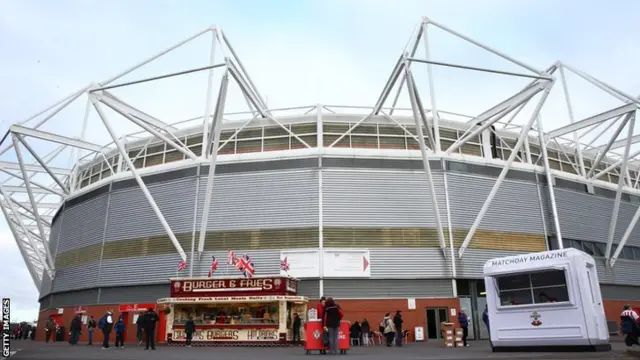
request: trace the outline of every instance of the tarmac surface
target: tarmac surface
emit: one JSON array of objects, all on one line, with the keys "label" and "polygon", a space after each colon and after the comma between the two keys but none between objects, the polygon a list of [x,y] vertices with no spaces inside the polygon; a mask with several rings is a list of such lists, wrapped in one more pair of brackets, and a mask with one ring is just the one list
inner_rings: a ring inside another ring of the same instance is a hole
[{"label": "tarmac surface", "polygon": [[[70,360],[75,359],[92,360],[96,359],[141,360],[171,360],[214,359],[218,360],[247,359],[274,360],[319,358],[318,352],[307,355],[302,347],[263,348],[259,347],[171,347],[159,345],[155,351],[144,350],[144,346],[138,347],[134,344],[125,344],[124,348],[101,349],[98,345],[89,346],[85,344],[72,346],[67,343],[46,343],[26,340],[14,341],[10,345],[15,354],[10,358],[18,360],[38,360],[51,359]],[[511,359],[517,360],[534,359],[557,360],[578,359],[593,360],[630,359],[636,358],[623,343],[613,343],[613,352],[563,353],[492,353],[487,341],[470,342],[470,347],[464,348],[444,349],[436,342],[411,344],[398,348],[388,348],[384,346],[356,347],[350,349],[346,355],[326,355],[321,358],[338,357],[372,360],[387,360],[391,357],[395,360],[414,360],[431,359],[454,360]]]}]

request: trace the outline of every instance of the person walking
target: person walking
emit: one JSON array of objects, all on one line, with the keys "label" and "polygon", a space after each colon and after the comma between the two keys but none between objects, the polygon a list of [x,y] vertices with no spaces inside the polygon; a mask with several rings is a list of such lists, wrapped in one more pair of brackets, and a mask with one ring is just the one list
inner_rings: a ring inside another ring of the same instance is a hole
[{"label": "person walking", "polygon": [[485,306],[485,308],[483,312],[483,316],[482,319],[487,329],[489,336],[490,338],[490,326],[489,321],[488,306]]},{"label": "person walking", "polygon": [[469,319],[467,314],[466,313],[466,309],[462,308],[459,314],[458,321],[463,331],[463,337],[462,335],[463,344],[464,348],[469,346],[467,342],[468,332]]},{"label": "person walking", "polygon": [[390,315],[390,313],[386,313],[384,318],[382,322],[384,328],[383,332],[385,336],[386,342],[387,347],[392,347],[393,345],[393,341],[395,337],[395,327]]},{"label": "person walking", "polygon": [[402,346],[403,338],[403,334],[402,327],[403,321],[401,313],[400,309],[399,311],[398,309],[393,319],[393,322],[396,330],[396,334],[395,338],[396,344],[398,347]]},{"label": "person walking", "polygon": [[50,339],[55,328],[55,325],[53,321],[52,316],[49,316],[45,324],[45,343],[48,343]]},{"label": "person walking", "polygon": [[76,345],[78,342],[82,326],[82,322],[80,317],[81,316],[77,315],[72,319],[70,326],[70,336],[69,343],[72,345]]},{"label": "person walking", "polygon": [[136,334],[137,346],[139,346],[142,344],[143,340],[144,319],[144,314],[139,314],[136,321]]},{"label": "person walking", "polygon": [[337,354],[338,350],[338,338],[339,332],[340,322],[344,314],[339,306],[335,302],[333,298],[328,298],[326,301],[323,312],[322,321],[322,325],[325,330],[328,334],[329,340],[329,350],[333,355]]},{"label": "person walking", "polygon": [[107,313],[100,319],[98,323],[98,327],[102,330],[103,336],[103,345],[102,349],[108,349],[109,347],[110,334],[113,329],[113,325],[114,325],[112,313],[111,311],[107,311]]},{"label": "person walking", "polygon": [[369,344],[369,338],[371,330],[370,325],[366,317],[363,321],[361,324],[362,340],[363,347],[364,346],[368,346]]},{"label": "person walking", "polygon": [[125,324],[122,316],[120,316],[117,322],[114,327],[115,333],[115,347],[117,348],[119,347],[123,349],[124,345]]},{"label": "person walking", "polygon": [[292,328],[292,332],[293,340],[292,338],[293,343],[298,344],[301,342],[300,333],[301,324],[301,320],[298,314],[299,313],[294,313],[293,318]]},{"label": "person walking", "polygon": [[147,350],[151,347],[152,350],[155,350],[155,340],[156,324],[159,320],[158,314],[152,309],[154,308],[149,308],[147,312],[144,316],[144,326],[146,342],[145,350]]},{"label": "person walking", "polygon": [[192,339],[194,334],[196,330],[196,326],[194,321],[192,317],[190,316],[188,320],[186,321],[185,325],[186,345],[191,348]]},{"label": "person walking", "polygon": [[88,345],[92,345],[93,333],[96,327],[96,322],[93,315],[91,315],[89,319],[87,324],[88,338]]}]

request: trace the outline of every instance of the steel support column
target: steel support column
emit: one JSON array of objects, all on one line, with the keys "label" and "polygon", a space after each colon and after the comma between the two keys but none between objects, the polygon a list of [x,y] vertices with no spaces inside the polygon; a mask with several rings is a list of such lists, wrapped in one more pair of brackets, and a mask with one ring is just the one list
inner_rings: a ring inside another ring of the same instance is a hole
[{"label": "steel support column", "polygon": [[[209,156],[209,171],[208,175],[200,229],[198,247],[198,252],[200,257],[204,249],[205,239],[207,228],[213,190],[219,142],[220,138],[223,117],[229,80],[229,75],[226,71],[222,79],[217,103],[212,124],[213,129],[212,130],[213,139],[212,152]],[[209,146],[202,146],[205,148],[209,148]]]},{"label": "steel support column", "polygon": [[[13,144],[17,159],[18,159],[23,177],[25,180],[24,184],[27,192],[30,203],[32,207],[33,213],[36,219],[36,224],[41,238],[44,239],[46,236],[42,222],[33,193],[27,172],[24,166],[24,161],[20,147],[19,142],[14,134],[12,138]],[[54,262],[49,251],[45,245],[45,253],[47,262],[43,263],[49,268],[49,274],[52,279],[54,270],[55,272]]]},{"label": "steel support column", "polygon": [[555,231],[559,250],[564,248],[559,218],[557,208],[551,171],[549,164],[548,155],[541,117],[538,114],[537,119],[537,129],[541,154],[543,159],[544,170],[546,176],[548,193],[553,217]]},{"label": "steel support column", "polygon": [[411,72],[411,70],[405,67],[405,75],[413,112],[420,148],[422,156],[423,164],[432,204],[434,212],[438,239],[442,254],[446,259],[446,244],[441,221],[437,198],[428,156],[424,139],[424,134],[422,121],[418,120],[421,116],[418,107],[419,106],[416,97],[415,86]]},{"label": "steel support column", "polygon": [[635,112],[630,117],[628,124],[628,128],[627,143],[625,147],[616,193],[613,211],[611,217],[607,243],[605,254],[605,258],[609,260],[616,229],[620,204],[621,200],[622,192],[627,174],[628,161],[633,134],[635,126]]},{"label": "steel support column", "polygon": [[[201,156],[206,158],[208,155],[208,146],[204,146],[204,144],[209,144],[209,133],[208,135],[209,127],[209,122],[211,115],[211,108],[212,102],[213,90],[214,68],[211,68],[208,73],[207,89],[206,96],[205,108],[203,122],[203,142],[202,151],[200,155]],[[215,28],[212,32],[212,38],[210,50],[210,65],[215,65],[215,50],[217,39]]]},{"label": "steel support column", "polygon": [[553,80],[541,86],[543,91],[542,96],[533,112],[532,116],[526,125],[522,128],[522,132],[520,136],[497,180],[490,192],[485,202],[479,212],[472,226],[464,240],[459,250],[459,256],[461,259],[463,255],[474,235],[488,209],[497,193],[509,170],[524,142],[524,138],[526,137],[533,124],[536,120],[545,102],[554,83]]},{"label": "steel support column", "polygon": [[127,165],[132,174],[157,217],[183,261],[187,261],[187,256],[175,235],[155,201],[131,160],[120,138],[119,139],[107,118],[102,109],[98,99],[94,96],[90,94],[93,105],[115,144],[120,154],[120,156]]}]

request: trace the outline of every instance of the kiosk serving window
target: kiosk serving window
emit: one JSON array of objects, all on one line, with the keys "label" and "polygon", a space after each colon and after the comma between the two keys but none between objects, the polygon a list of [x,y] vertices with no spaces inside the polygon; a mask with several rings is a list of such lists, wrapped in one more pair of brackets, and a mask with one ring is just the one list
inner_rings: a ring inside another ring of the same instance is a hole
[{"label": "kiosk serving window", "polygon": [[569,302],[569,295],[567,286],[565,270],[545,270],[531,273],[501,276],[497,277],[496,281],[499,292],[501,306],[512,306],[544,303]]},{"label": "kiosk serving window", "polygon": [[225,304],[213,304],[191,305],[176,306],[174,320],[174,325],[180,325],[185,324],[189,317],[191,316],[196,324],[205,325],[225,325],[248,324],[278,324],[279,309],[277,301],[272,303],[247,303]]}]

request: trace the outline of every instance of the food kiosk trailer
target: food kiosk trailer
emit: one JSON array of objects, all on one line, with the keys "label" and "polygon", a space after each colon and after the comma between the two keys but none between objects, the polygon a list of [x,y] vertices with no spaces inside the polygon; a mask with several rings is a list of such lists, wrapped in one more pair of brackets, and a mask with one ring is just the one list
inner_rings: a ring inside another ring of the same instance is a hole
[{"label": "food kiosk trailer", "polygon": [[193,335],[192,345],[246,345],[271,346],[288,344],[292,339],[291,326],[295,312],[305,322],[308,299],[297,295],[297,279],[289,277],[254,277],[248,278],[180,278],[170,279],[171,285],[170,297],[157,300],[164,307],[166,315],[166,340],[169,345],[184,345],[186,340],[184,325],[190,316],[196,324],[196,331]]},{"label": "food kiosk trailer", "polygon": [[488,260],[484,266],[484,277],[486,289],[490,332],[493,351],[606,351],[611,350],[607,325],[599,284],[595,260],[584,252],[571,248]]}]

